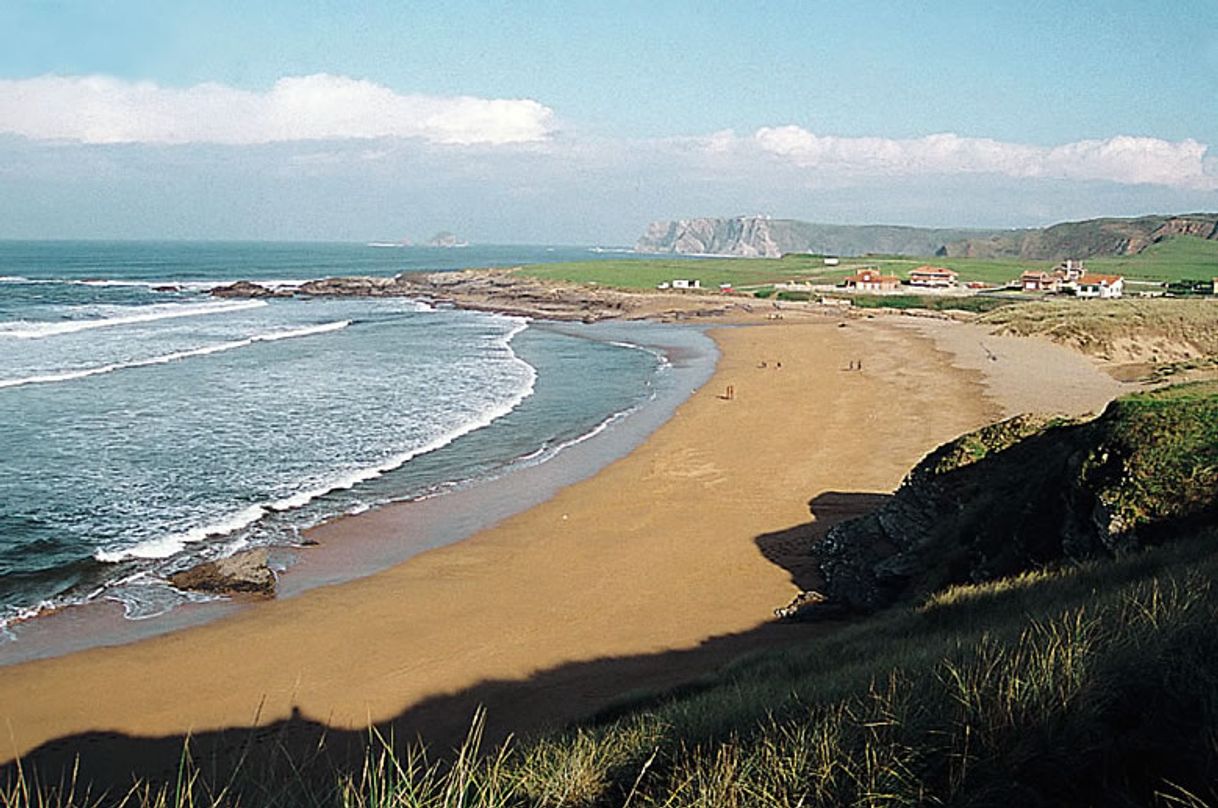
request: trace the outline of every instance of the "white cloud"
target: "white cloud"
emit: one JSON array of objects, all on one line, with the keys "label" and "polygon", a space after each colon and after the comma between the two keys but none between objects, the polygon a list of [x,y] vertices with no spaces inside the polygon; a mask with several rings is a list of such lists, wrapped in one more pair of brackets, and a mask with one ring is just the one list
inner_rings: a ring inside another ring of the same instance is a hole
[{"label": "white cloud", "polygon": [[[1118,136],[1103,140],[1084,140],[1052,147],[1041,147],[980,138],[968,138],[948,133],[913,139],[819,136],[796,125],[764,127],[753,133],[752,144],[764,152],[784,158],[800,168],[862,176],[910,176],[934,174],[996,174],[1016,178],[1039,178],[1083,181],[1094,180],[1128,184],[1146,184],[1203,190],[1218,190],[1218,162],[1206,145],[1191,139],[1175,142],[1145,137]],[[713,152],[724,152],[722,136],[717,134]]]},{"label": "white cloud", "polygon": [[131,82],[104,76],[48,76],[18,80],[0,80],[0,131],[39,140],[63,140],[97,144],[120,143],[190,143],[255,144],[286,141],[397,137],[418,138],[434,143],[499,145],[543,140],[551,133],[553,111],[530,99],[487,99],[464,96],[450,97],[404,95],[372,82],[325,74],[281,78],[267,92],[252,92],[209,82],[186,88],[163,87],[151,82]]}]

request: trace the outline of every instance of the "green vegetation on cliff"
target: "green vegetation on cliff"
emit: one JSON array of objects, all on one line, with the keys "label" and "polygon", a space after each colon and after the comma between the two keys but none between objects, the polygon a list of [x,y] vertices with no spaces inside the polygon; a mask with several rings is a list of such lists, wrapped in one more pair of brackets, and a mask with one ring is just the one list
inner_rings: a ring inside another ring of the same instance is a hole
[{"label": "green vegetation on cliff", "polygon": [[1041,261],[1135,255],[1164,240],[1182,236],[1218,240],[1218,213],[1196,213],[1177,215],[1153,215],[1134,218],[1105,218],[1060,223],[1049,227],[1012,230],[958,230],[876,225],[829,225],[766,217],[706,218],[653,222],[635,246],[639,251],[655,253],[710,254],[771,257],[795,252],[845,255],[886,254],[908,256],[942,256],[989,259],[1000,258]]},{"label": "green vegetation on cliff", "polygon": [[870,515],[833,527],[815,551],[831,603],[870,611],[911,596],[924,597],[947,586],[996,579],[1053,564],[1113,557],[1154,545],[1218,519],[1218,383],[1208,381],[1133,395],[1114,401],[1100,417],[1080,424],[1022,416],[981,429],[940,447],[912,470],[894,496]]}]

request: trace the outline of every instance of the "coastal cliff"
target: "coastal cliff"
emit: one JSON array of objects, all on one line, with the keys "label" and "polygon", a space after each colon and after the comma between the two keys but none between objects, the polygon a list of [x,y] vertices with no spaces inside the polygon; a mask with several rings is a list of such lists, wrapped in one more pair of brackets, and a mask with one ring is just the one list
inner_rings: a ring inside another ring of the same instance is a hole
[{"label": "coastal cliff", "polygon": [[1136,255],[1152,245],[1168,239],[1182,236],[1218,241],[1218,214],[1189,214],[1177,216],[1150,216],[1130,219],[1110,218],[1061,223],[1048,227],[965,239],[946,244],[942,254],[955,257],[994,258],[1018,258],[1034,260],[1055,260],[1073,257],[1081,259],[1103,256]]},{"label": "coastal cliff", "polygon": [[[774,235],[775,225],[770,219],[761,217],[739,217],[727,219],[700,218],[652,222],[636,245],[637,252],[724,255],[775,258],[780,257],[785,250],[777,242]],[[778,222],[778,229],[784,229],[787,222]]]},{"label": "coastal cliff", "polygon": [[704,217],[652,222],[635,245],[637,252],[774,258],[792,252],[832,255],[857,255],[874,254],[1050,260],[1136,254],[1166,239],[1183,236],[1218,241],[1218,214],[1200,213],[1120,219],[1112,218],[1062,223],[1044,228],[1008,230],[944,229],[878,225],[829,225],[759,216],[727,218]]},{"label": "coastal cliff", "polygon": [[787,253],[798,252],[831,255],[858,255],[869,253],[904,255],[932,255],[949,243],[965,239],[1007,235],[1007,231],[996,232],[961,229],[935,229],[881,225],[860,226],[816,224],[787,219],[753,216],[728,218],[703,217],[651,223],[635,245],[636,252],[720,255],[775,258]]}]

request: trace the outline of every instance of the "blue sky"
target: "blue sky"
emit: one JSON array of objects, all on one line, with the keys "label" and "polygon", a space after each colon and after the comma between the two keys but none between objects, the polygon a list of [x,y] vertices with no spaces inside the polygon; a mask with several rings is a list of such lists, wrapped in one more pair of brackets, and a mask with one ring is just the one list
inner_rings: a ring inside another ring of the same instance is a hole
[{"label": "blue sky", "polygon": [[813,220],[1014,226],[1095,215],[1218,207],[1218,2],[1103,2],[508,3],[297,2],[237,3],[7,0],[0,7],[0,237],[96,236],[111,237],[368,238],[451,227],[478,241],[630,242],[651,218],[760,212]]}]

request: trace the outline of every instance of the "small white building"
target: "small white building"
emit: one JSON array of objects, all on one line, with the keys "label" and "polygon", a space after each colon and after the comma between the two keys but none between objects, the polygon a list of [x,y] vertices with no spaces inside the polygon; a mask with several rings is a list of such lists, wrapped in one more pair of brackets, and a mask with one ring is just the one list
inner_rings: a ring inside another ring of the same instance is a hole
[{"label": "small white building", "polygon": [[823,266],[835,267],[840,264],[840,259],[837,257],[830,257],[828,256],[823,259]]},{"label": "small white building", "polygon": [[699,279],[674,279],[671,283],[671,287],[674,289],[701,289],[701,284]]},{"label": "small white building", "polygon": [[1123,297],[1124,281],[1123,276],[1102,275],[1087,273],[1076,282],[1075,297],[1086,298],[1114,299]]}]

